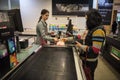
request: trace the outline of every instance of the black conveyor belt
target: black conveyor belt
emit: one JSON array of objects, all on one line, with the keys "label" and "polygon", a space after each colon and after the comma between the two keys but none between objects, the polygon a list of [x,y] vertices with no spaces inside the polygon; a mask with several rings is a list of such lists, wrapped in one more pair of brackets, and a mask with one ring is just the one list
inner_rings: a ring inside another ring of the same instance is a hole
[{"label": "black conveyor belt", "polygon": [[74,59],[72,48],[64,47],[44,47],[37,52],[38,53],[33,54],[30,58],[25,61],[21,67],[14,72],[15,73],[11,75],[9,79],[12,80],[77,80],[77,78]]}]

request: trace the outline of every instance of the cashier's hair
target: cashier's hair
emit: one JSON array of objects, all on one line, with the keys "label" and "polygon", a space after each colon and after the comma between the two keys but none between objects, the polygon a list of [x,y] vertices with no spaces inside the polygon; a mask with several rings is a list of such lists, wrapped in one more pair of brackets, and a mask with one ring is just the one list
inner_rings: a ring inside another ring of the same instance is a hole
[{"label": "cashier's hair", "polygon": [[92,29],[101,25],[102,23],[102,17],[99,13],[98,10],[94,9],[89,10],[86,14],[86,18],[87,20],[86,21],[86,25],[88,30],[92,30]]},{"label": "cashier's hair", "polygon": [[42,18],[42,14],[43,15],[47,13],[48,13],[50,12],[46,9],[42,9],[40,18],[39,18],[38,22],[40,22]]}]

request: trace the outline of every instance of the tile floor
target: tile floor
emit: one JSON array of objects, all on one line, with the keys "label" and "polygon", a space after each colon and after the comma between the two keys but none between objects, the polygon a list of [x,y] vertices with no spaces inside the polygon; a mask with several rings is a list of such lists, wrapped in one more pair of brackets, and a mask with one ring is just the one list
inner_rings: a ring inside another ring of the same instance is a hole
[{"label": "tile floor", "polygon": [[97,68],[95,72],[95,80],[120,80],[120,73],[117,72],[105,59],[101,56],[100,55]]}]

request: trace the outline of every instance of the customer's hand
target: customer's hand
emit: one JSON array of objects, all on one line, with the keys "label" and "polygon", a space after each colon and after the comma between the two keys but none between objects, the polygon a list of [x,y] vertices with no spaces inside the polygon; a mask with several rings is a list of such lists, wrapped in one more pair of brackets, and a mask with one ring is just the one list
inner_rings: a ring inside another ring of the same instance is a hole
[{"label": "customer's hand", "polygon": [[82,44],[77,41],[76,40],[76,45],[77,47],[81,47]]}]

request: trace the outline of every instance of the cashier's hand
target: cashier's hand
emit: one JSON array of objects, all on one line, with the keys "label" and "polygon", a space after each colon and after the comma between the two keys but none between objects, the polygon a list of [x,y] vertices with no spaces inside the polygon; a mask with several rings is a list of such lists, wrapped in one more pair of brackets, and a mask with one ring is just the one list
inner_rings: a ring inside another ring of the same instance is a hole
[{"label": "cashier's hand", "polygon": [[76,40],[76,45],[77,47],[81,47],[83,45],[77,41]]},{"label": "cashier's hand", "polygon": [[61,40],[64,42],[65,42],[69,39],[67,38],[62,38]]},{"label": "cashier's hand", "polygon": [[58,42],[58,38],[53,38],[55,42]]}]

